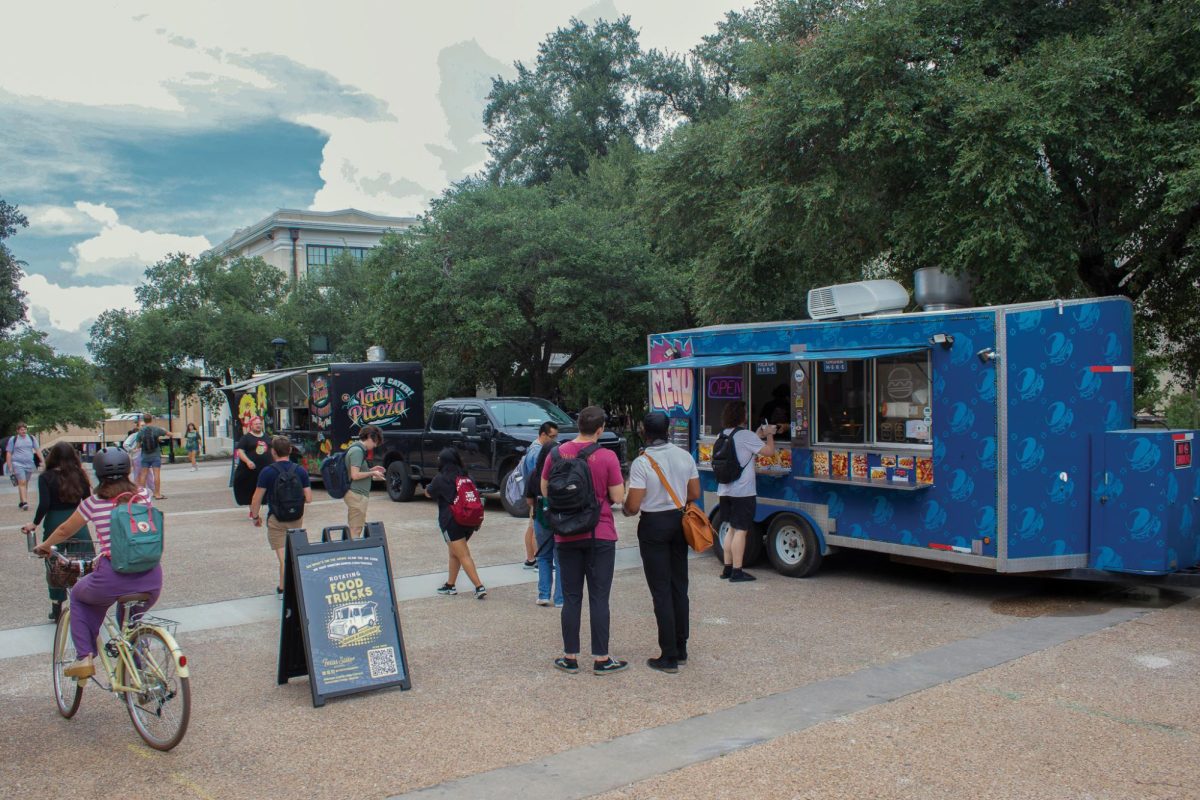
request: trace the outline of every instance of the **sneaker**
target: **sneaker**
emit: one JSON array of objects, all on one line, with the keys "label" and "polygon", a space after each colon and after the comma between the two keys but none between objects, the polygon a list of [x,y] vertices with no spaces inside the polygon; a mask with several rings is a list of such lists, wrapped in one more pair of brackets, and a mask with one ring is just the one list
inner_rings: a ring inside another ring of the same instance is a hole
[{"label": "sneaker", "polygon": [[547,598],[537,598],[536,605],[541,606],[549,606],[552,602]]},{"label": "sneaker", "polygon": [[725,565],[722,571],[719,576],[720,579],[729,579],[732,573],[732,567],[729,565]]},{"label": "sneaker", "polygon": [[57,622],[61,615],[61,602],[53,602],[48,617],[49,621]]},{"label": "sneaker", "polygon": [[594,662],[593,669],[594,674],[601,675],[621,671],[628,667],[628,661],[614,659],[610,656],[606,661],[598,662]]},{"label": "sneaker", "polygon": [[475,588],[474,593],[475,599],[480,600],[484,599],[487,596],[488,592],[485,586],[481,585]]},{"label": "sneaker", "polygon": [[29,506],[30,505],[26,502],[21,502],[17,507],[21,510],[28,510]]},{"label": "sneaker", "polygon": [[84,679],[91,678],[95,673],[95,669],[90,656],[77,660],[63,669],[63,674],[68,677],[79,679]]},{"label": "sneaker", "polygon": [[678,664],[676,660],[661,657],[659,658],[651,658],[646,661],[647,666],[654,670],[670,674],[675,674],[679,672],[678,668]]},{"label": "sneaker", "polygon": [[564,657],[559,657],[554,660],[554,666],[559,669],[570,674],[576,674],[579,670],[577,659],[572,659]]},{"label": "sneaker", "polygon": [[747,582],[756,580],[755,576],[740,569],[734,570],[729,579],[730,582]]},{"label": "sneaker", "polygon": [[450,596],[451,595],[457,595],[457,588],[447,583],[436,589],[438,594]]},{"label": "sneaker", "polygon": [[537,562],[532,560],[527,560],[523,562],[523,568],[530,570],[537,569]]},{"label": "sneaker", "polygon": [[563,601],[559,601],[554,603],[554,607],[557,609],[562,609],[564,605]]}]

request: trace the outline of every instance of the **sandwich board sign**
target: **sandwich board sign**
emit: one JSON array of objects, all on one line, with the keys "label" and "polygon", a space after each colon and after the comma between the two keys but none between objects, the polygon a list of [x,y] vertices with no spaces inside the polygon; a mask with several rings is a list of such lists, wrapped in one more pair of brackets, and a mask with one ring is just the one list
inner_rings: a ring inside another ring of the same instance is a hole
[{"label": "sandwich board sign", "polygon": [[411,682],[394,592],[386,537],[381,523],[367,523],[363,538],[350,540],[346,526],[324,529],[321,542],[310,542],[306,529],[289,529],[286,540],[284,587],[277,682],[284,685],[292,677],[309,675],[313,706],[322,707],[328,698],[395,686],[409,690]]}]

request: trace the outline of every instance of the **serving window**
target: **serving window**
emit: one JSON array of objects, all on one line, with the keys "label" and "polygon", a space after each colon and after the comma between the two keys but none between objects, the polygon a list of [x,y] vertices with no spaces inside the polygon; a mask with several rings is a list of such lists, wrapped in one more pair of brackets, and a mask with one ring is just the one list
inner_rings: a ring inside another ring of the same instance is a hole
[{"label": "serving window", "polygon": [[880,358],[875,361],[876,411],[876,440],[882,443],[925,445],[931,442],[931,386],[928,357],[923,353],[887,358]]},{"label": "serving window", "polygon": [[815,417],[813,440],[815,444],[928,446],[931,442],[931,385],[929,359],[927,352],[860,360],[831,360],[818,362],[814,381]]},{"label": "serving window", "polygon": [[706,368],[702,372],[702,388],[704,401],[703,410],[703,435],[718,435],[722,429],[722,415],[725,409],[730,403],[740,400],[747,400],[745,388],[745,365],[740,364],[731,366]]},{"label": "serving window", "polygon": [[748,422],[750,429],[756,429],[763,424],[771,424],[776,426],[775,439],[779,441],[791,441],[792,406],[791,379],[788,364],[776,362],[753,362],[749,364],[750,376],[750,390],[749,397],[753,405],[748,411],[749,417]]}]

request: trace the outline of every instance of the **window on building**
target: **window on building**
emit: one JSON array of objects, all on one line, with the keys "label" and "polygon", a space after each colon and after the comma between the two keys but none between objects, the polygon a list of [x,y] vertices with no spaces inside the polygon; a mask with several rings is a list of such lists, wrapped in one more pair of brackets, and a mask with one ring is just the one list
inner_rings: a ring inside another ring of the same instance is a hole
[{"label": "window on building", "polygon": [[305,245],[306,256],[307,274],[311,280],[321,281],[325,280],[327,270],[340,256],[347,255],[357,263],[361,263],[367,256],[371,248],[324,245]]}]

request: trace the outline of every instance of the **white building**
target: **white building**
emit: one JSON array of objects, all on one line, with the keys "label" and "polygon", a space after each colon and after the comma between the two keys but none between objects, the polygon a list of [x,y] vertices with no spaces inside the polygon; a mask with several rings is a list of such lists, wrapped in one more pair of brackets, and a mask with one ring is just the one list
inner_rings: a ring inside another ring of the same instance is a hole
[{"label": "white building", "polygon": [[417,224],[417,218],[384,216],[353,209],[326,212],[281,209],[262,221],[234,232],[230,238],[219,244],[212,251],[228,258],[256,256],[275,266],[295,280],[314,274],[343,253],[361,261],[369,250],[378,245],[384,234],[390,231],[398,232]]}]

